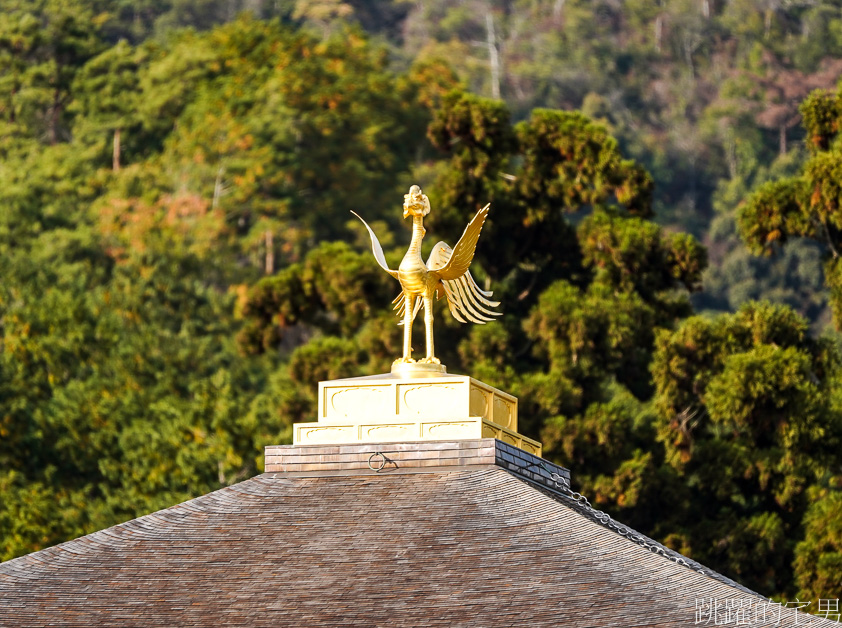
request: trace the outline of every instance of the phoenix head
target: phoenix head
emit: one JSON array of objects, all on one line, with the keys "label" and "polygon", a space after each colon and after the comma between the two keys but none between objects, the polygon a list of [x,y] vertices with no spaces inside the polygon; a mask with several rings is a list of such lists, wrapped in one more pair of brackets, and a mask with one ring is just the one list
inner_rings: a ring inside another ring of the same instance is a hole
[{"label": "phoenix head", "polygon": [[419,216],[423,217],[430,213],[431,207],[427,196],[422,191],[418,185],[412,185],[408,193],[404,195],[403,216],[405,218],[409,216]]}]

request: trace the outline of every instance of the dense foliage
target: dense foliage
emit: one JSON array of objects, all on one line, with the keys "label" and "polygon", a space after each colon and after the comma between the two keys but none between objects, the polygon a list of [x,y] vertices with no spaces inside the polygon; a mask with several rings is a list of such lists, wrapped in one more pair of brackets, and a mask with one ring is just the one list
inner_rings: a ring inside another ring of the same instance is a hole
[{"label": "dense foliage", "polygon": [[410,238],[398,207],[409,184],[421,183],[432,202],[427,243],[455,239],[476,209],[493,204],[476,256],[475,276],[501,298],[506,316],[489,326],[463,327],[437,306],[437,351],[451,372],[466,372],[520,396],[521,432],[542,440],[546,457],[571,468],[576,489],[626,523],[768,595],[834,598],[841,594],[842,360],[835,338],[819,333],[842,309],[840,189],[842,97],[827,92],[842,70],[842,9],[834,3],[524,1],[409,3],[387,0],[142,0],[11,0],[0,14],[0,521],[0,559],[12,558],[249,477],[262,469],[262,446],[290,440],[292,422],[313,419],[317,380],[384,371],[400,352],[400,330],[387,306],[398,287],[371,259],[366,232],[348,211],[359,211],[377,230],[389,261],[396,266]]}]

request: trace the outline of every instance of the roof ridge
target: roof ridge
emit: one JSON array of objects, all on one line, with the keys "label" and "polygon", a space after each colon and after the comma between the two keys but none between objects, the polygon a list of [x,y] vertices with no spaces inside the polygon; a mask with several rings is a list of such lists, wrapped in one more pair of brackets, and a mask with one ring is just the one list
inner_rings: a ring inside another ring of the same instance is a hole
[{"label": "roof ridge", "polygon": [[593,507],[586,497],[570,489],[569,484],[560,481],[556,489],[507,469],[506,471],[523,481],[534,486],[540,491],[592,521],[638,545],[677,564],[703,575],[738,589],[744,592],[765,600],[770,599],[721,574],[643,534],[625,524],[619,523],[606,513]]}]

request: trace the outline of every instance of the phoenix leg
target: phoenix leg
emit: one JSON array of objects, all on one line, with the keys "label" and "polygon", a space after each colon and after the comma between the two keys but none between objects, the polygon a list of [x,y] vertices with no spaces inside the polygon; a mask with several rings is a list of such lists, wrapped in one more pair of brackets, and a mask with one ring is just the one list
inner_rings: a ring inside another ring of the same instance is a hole
[{"label": "phoenix leg", "polygon": [[423,296],[424,301],[426,336],[427,353],[426,358],[422,361],[429,363],[434,363],[439,364],[440,362],[434,355],[433,324],[433,300],[432,296]]},{"label": "phoenix leg", "polygon": [[411,342],[413,315],[416,297],[405,292],[404,332],[404,353],[403,358],[399,361],[408,363],[413,361],[411,355],[412,351]]}]

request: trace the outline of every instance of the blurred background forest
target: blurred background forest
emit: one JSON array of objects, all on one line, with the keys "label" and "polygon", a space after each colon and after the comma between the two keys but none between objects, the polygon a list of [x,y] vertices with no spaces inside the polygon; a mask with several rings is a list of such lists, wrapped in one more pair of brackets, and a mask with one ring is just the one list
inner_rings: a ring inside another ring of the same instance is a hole
[{"label": "blurred background forest", "polygon": [[842,2],[835,0],[416,0],[0,0],[0,559],[9,559],[173,504],[260,473],[263,445],[290,442],[292,422],[313,420],[317,380],[385,371],[401,351],[400,329],[388,306],[398,287],[372,260],[365,228],[348,212],[355,210],[375,227],[394,268],[407,248],[410,227],[399,218],[404,192],[418,182],[432,200],[427,247],[440,238],[454,241],[479,205],[493,204],[472,270],[503,301],[504,318],[486,326],[460,327],[438,303],[437,351],[450,372],[468,373],[520,396],[522,432],[544,442],[545,457],[571,468],[575,488],[618,519],[766,595],[815,600],[842,597],[842,364],[837,329],[842,321],[842,166],[841,139]]}]

